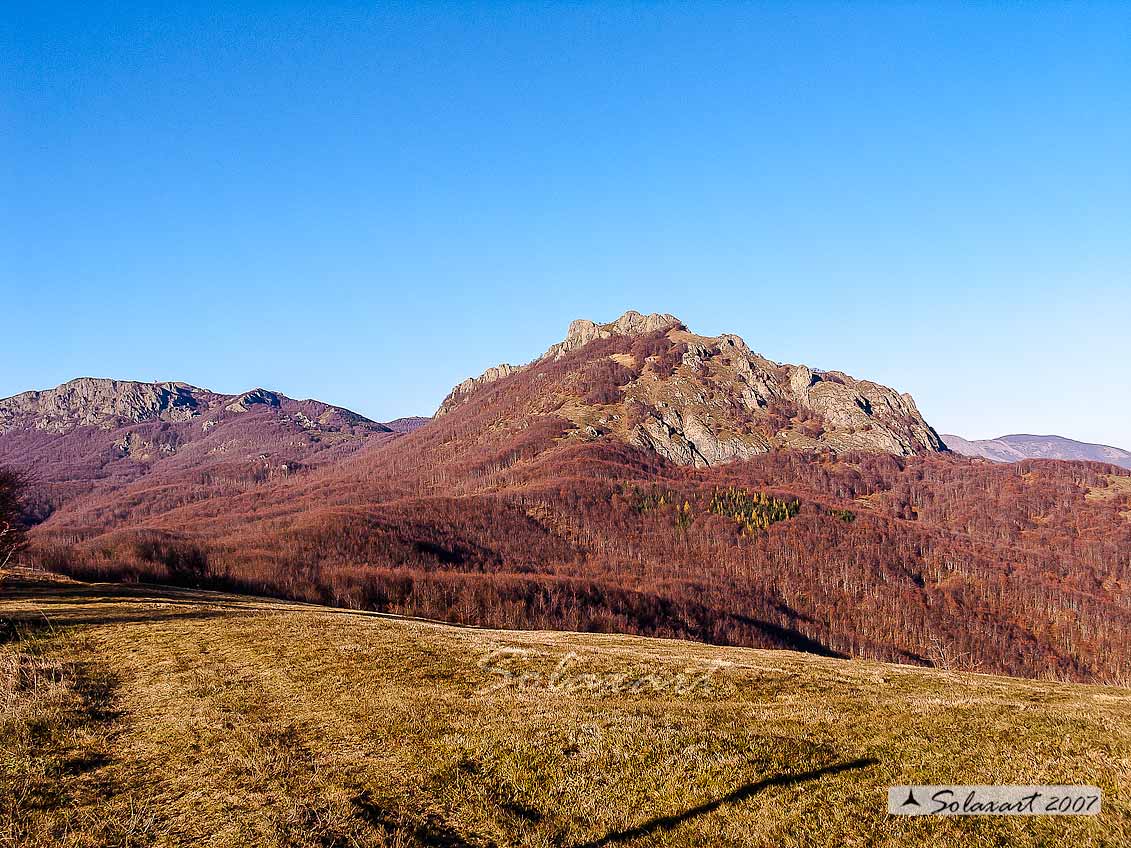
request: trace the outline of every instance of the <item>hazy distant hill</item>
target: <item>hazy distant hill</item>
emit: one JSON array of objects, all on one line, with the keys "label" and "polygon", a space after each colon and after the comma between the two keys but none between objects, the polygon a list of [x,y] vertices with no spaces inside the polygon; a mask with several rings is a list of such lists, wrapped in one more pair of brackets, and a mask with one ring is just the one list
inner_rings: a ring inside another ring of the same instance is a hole
[{"label": "hazy distant hill", "polygon": [[1042,435],[1012,434],[995,439],[979,440],[967,440],[955,435],[942,435],[943,440],[950,449],[957,453],[967,456],[981,457],[999,462],[1012,462],[1024,459],[1041,458],[1045,459],[1084,460],[1105,462],[1131,469],[1131,452],[1112,446],[1080,442],[1056,435]]},{"label": "hazy distant hill", "polygon": [[383,426],[396,433],[407,433],[419,428],[431,420],[429,417],[421,416],[410,416],[400,418],[385,422]]}]

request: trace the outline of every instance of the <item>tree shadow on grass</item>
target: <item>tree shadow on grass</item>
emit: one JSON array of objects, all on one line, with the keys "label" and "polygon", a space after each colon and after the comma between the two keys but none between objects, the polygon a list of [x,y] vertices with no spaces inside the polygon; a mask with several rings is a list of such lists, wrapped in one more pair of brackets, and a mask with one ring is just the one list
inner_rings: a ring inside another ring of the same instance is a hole
[{"label": "tree shadow on grass", "polygon": [[477,848],[481,843],[469,840],[447,825],[435,813],[415,818],[399,816],[384,808],[374,799],[368,789],[352,798],[351,802],[358,813],[371,827],[382,832],[391,840],[399,840],[408,835],[419,844],[428,848]]},{"label": "tree shadow on grass", "polygon": [[654,818],[638,826],[625,830],[612,832],[596,840],[580,844],[574,848],[600,848],[617,843],[627,842],[640,837],[669,831],[691,820],[713,812],[726,805],[739,803],[766,789],[773,787],[785,787],[819,779],[824,776],[857,769],[862,769],[878,764],[879,760],[872,758],[862,758],[796,774],[783,774],[743,786],[715,800],[701,804],[678,814]]},{"label": "tree shadow on grass", "polygon": [[59,613],[52,610],[22,611],[16,615],[0,617],[0,646],[56,635],[61,631],[74,627],[92,627],[121,624],[168,622],[191,620],[204,620],[234,615],[231,611],[206,609],[182,611],[152,610],[140,609],[136,611],[108,612],[103,609],[93,609],[89,611],[76,611],[72,613]]},{"label": "tree shadow on grass", "polygon": [[[600,848],[670,831],[694,819],[714,812],[726,805],[741,803],[763,790],[775,787],[787,787],[819,779],[825,776],[869,767],[880,762],[874,758],[861,758],[795,774],[783,774],[745,785],[719,798],[693,807],[681,813],[654,818],[633,828],[609,833],[598,839],[573,846],[573,848]],[[423,816],[399,815],[381,805],[366,789],[350,799],[357,814],[371,826],[393,840],[408,837],[417,844],[431,848],[488,848],[492,843],[458,833],[433,812]],[[533,810],[525,817],[533,824],[543,817]]]},{"label": "tree shadow on grass", "polygon": [[244,598],[208,589],[194,589],[176,585],[132,583],[66,582],[7,574],[0,581],[0,600],[31,601],[38,604],[63,605],[118,602],[157,603],[167,606],[205,606],[228,609],[252,609],[265,600],[278,600],[253,597]]},{"label": "tree shadow on grass", "polygon": [[93,626],[187,620],[202,620],[259,612],[255,605],[217,595],[193,596],[185,590],[106,584],[71,583],[6,574],[0,581],[0,600],[17,602],[0,613],[0,645],[46,635],[74,626]]},{"label": "tree shadow on grass", "polygon": [[842,659],[848,658],[846,654],[833,650],[814,638],[807,636],[795,629],[779,625],[744,615],[732,614],[731,618],[756,628],[766,635],[778,640],[784,648],[831,658]]}]

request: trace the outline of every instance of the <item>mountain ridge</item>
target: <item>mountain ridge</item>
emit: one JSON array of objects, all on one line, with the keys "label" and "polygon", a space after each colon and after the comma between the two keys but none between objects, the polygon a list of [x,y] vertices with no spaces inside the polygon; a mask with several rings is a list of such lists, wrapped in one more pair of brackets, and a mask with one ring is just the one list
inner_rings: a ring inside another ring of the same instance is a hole
[{"label": "mountain ridge", "polygon": [[183,422],[222,409],[231,412],[244,412],[257,405],[279,408],[286,402],[307,411],[316,410],[329,419],[338,418],[353,425],[363,425],[388,430],[385,426],[350,410],[312,399],[299,400],[259,387],[237,394],[220,393],[179,381],[158,381],[150,382],[90,377],[78,377],[48,389],[25,391],[0,400],[0,433],[22,426],[62,435],[79,426],[92,426],[106,429],[149,421]]},{"label": "mountain ridge", "polygon": [[189,481],[204,475],[217,475],[224,479],[249,481],[289,475],[312,464],[334,461],[370,442],[397,438],[413,425],[396,430],[344,408],[314,400],[297,400],[260,387],[238,394],[223,394],[178,381],[146,382],[81,376],[49,389],[26,391],[0,400],[0,462],[29,470],[37,482],[33,514],[41,521],[66,505],[78,506],[93,497],[112,498],[141,481]]},{"label": "mountain ridge", "polygon": [[1109,445],[1084,442],[1053,434],[1046,435],[1024,434],[1018,433],[992,439],[970,440],[951,434],[942,435],[942,439],[950,449],[964,456],[985,458],[995,462],[1014,462],[1026,459],[1048,459],[1092,461],[1103,462],[1131,469],[1131,451]]},{"label": "mountain ridge", "polygon": [[[457,385],[441,404],[436,417],[447,416],[484,388],[526,373],[528,382],[539,383],[538,410],[545,415],[551,405],[580,432],[592,436],[611,435],[682,465],[706,466],[738,460],[781,448],[884,452],[902,456],[946,450],[940,437],[923,418],[911,395],[840,372],[774,362],[755,352],[738,335],[702,336],[691,332],[677,317],[664,313],[645,315],[631,310],[603,325],[584,318],[570,323],[565,339],[525,365],[500,364]],[[554,367],[580,351],[590,352],[587,361],[574,363],[573,372],[559,376]]]}]

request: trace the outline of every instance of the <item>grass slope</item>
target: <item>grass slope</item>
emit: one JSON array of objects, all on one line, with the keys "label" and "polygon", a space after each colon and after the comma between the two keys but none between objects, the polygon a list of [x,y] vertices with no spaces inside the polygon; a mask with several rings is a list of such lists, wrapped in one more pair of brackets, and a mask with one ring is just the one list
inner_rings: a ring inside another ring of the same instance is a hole
[{"label": "grass slope", "polygon": [[[207,592],[77,583],[25,572],[0,577],[0,704],[0,845],[7,846],[586,846],[686,846],[937,845],[1083,846],[1131,844],[1131,691],[955,673],[807,655],[610,635],[488,631]],[[1104,812],[1097,818],[899,819],[884,813],[889,783],[1093,783],[1105,789]]]}]

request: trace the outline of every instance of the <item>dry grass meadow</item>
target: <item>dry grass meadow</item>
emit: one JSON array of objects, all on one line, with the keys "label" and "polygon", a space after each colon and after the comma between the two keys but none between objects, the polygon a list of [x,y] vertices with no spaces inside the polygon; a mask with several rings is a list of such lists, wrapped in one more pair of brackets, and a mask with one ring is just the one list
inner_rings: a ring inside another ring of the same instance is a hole
[{"label": "dry grass meadow", "polygon": [[[1052,846],[1131,845],[1131,690],[1022,680],[775,652],[610,635],[479,630],[237,596],[149,586],[88,585],[24,571],[0,577],[0,846],[584,846]],[[1099,817],[908,819],[886,815],[886,786],[895,783],[1092,783],[1106,791]]]}]

